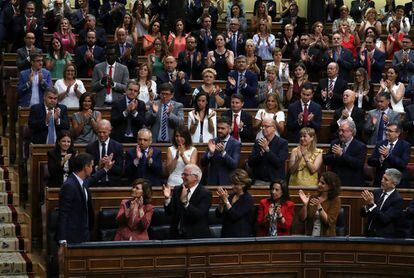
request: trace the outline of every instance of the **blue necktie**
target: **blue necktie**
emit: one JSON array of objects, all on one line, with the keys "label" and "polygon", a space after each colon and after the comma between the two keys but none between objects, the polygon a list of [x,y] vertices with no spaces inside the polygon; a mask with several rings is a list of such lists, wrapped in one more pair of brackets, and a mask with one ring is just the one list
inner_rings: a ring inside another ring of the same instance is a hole
[{"label": "blue necktie", "polygon": [[383,117],[385,113],[383,110],[381,113],[381,115],[378,128],[377,141],[378,142],[383,140],[384,128],[384,124]]},{"label": "blue necktie", "polygon": [[236,34],[233,34],[232,39],[233,49],[234,53],[234,57],[237,57],[237,39]]},{"label": "blue necktie", "polygon": [[168,118],[167,111],[167,104],[163,104],[162,118],[161,121],[161,140],[164,142],[168,141],[167,140],[167,122]]},{"label": "blue necktie", "polygon": [[52,114],[49,120],[48,125],[48,133],[47,140],[46,144],[55,144],[56,139],[55,132],[55,125],[53,111],[52,109]]}]

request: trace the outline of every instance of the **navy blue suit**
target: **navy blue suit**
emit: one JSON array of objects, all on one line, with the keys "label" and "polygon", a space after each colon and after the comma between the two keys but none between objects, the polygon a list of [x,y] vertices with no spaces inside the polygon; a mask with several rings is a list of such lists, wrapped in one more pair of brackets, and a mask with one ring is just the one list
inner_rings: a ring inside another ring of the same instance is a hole
[{"label": "navy blue suit", "polygon": [[102,169],[95,174],[83,181],[83,186],[87,192],[87,203],[85,200],[85,194],[82,190],[81,186],[75,175],[73,173],[69,175],[67,179],[62,186],[59,193],[59,211],[57,231],[57,241],[66,240],[68,244],[75,243],[86,242],[90,240],[90,235],[94,225],[94,211],[92,203],[92,197],[89,186],[105,176],[106,171]]},{"label": "navy blue suit", "polygon": [[248,165],[252,168],[253,172],[253,176],[256,181],[256,179],[270,182],[277,179],[285,180],[285,163],[288,158],[288,143],[286,140],[275,135],[272,140],[269,144],[269,152],[261,152],[261,149],[257,141],[254,144],[252,153],[249,157],[248,161]]},{"label": "navy blue suit", "polygon": [[[100,46],[101,48],[105,48],[107,44],[107,36],[105,30],[105,29],[96,26],[94,30],[96,35],[96,45]],[[83,29],[79,31],[78,42],[77,44],[79,45],[83,45],[87,43],[87,32],[89,32],[89,30],[87,29]]]},{"label": "navy blue suit", "polygon": [[366,229],[366,236],[385,237],[396,237],[398,230],[398,224],[399,220],[402,215],[404,202],[398,191],[396,190],[386,199],[382,206],[379,202],[380,197],[383,192],[383,189],[377,189],[373,191],[374,197],[374,201],[377,206],[370,212],[367,212],[365,207],[361,208],[361,216],[368,218]]},{"label": "navy blue suit", "polygon": [[[215,151],[211,157],[209,154],[209,150],[206,151],[201,160],[201,166],[208,167],[207,182],[208,185],[231,185],[229,174],[238,167],[240,155],[241,143],[230,136],[225,146],[225,150],[226,154],[223,156],[221,152]],[[217,142],[221,141],[217,138],[215,138],[216,143]]]},{"label": "navy blue suit", "polygon": [[[45,144],[47,140],[48,132],[48,126],[46,126],[46,109],[44,103],[42,102],[31,107],[28,121],[28,125],[31,131],[31,142],[35,144]],[[62,130],[69,130],[70,127],[67,112],[67,106],[58,104],[58,107],[61,109],[59,119],[60,119],[60,123],[55,122],[55,126],[56,136]]]},{"label": "navy blue suit", "polygon": [[[350,80],[350,71],[354,69],[355,67],[355,60],[351,51],[345,48],[341,47],[340,56],[340,57],[333,57],[333,59],[330,59],[328,50],[325,52],[322,58],[322,63],[323,63],[325,67],[327,67],[329,63],[334,62],[338,63],[339,67],[339,70],[338,77],[343,80],[346,81]],[[335,52],[333,48],[332,50],[330,51]]]},{"label": "navy blue suit", "polygon": [[[190,98],[189,95],[191,94],[192,90],[191,86],[189,83],[187,74],[186,73],[184,85],[183,85],[177,76],[175,82],[172,82],[172,83],[174,90],[174,100],[183,104],[184,107],[189,107],[189,102]],[[157,89],[158,88],[164,83],[169,83],[170,81],[169,74],[165,71],[158,75],[156,81],[157,85]]]},{"label": "navy blue suit", "polygon": [[[123,150],[123,146],[118,142],[111,138],[107,147],[107,155],[113,154],[113,159],[115,162],[112,168],[107,172],[108,181],[106,181],[106,176],[99,180],[97,184],[91,184],[91,186],[121,186],[121,177],[123,173],[124,154]],[[91,143],[86,146],[86,152],[90,154],[94,157],[94,169],[99,164],[100,158],[99,145],[99,141],[97,140]]]},{"label": "navy blue suit", "polygon": [[227,81],[226,88],[226,94],[229,96],[239,92],[244,98],[244,108],[257,108],[258,106],[255,96],[257,94],[258,76],[250,70],[246,70],[244,76],[246,80],[245,87],[243,87],[238,90],[238,80],[239,72],[234,70],[229,73],[229,76],[233,77],[236,82],[236,86],[232,86],[229,81]]},{"label": "navy blue suit", "polygon": [[[170,233],[170,239],[183,238],[191,239],[196,238],[206,238],[210,237],[210,233],[208,219],[209,210],[211,205],[212,193],[207,189],[199,184],[192,195],[189,201],[189,204],[186,208],[180,199],[182,190],[182,186],[175,186],[172,192],[172,197],[170,202],[167,207],[164,204],[165,213],[171,216]],[[179,229],[179,223],[181,223],[182,229]]]},{"label": "navy blue suit", "polygon": [[[353,120],[356,126],[356,138],[361,141],[362,141],[363,137],[362,136],[362,132],[364,128],[365,115],[365,111],[361,109],[354,105],[352,112],[350,116]],[[342,111],[346,108],[342,106],[336,110],[335,110],[333,119],[330,125],[331,134],[335,134],[335,138],[337,138],[337,132],[339,128],[337,121],[342,117]]]},{"label": "navy blue suit", "polygon": [[[333,95],[331,99],[330,110],[335,110],[342,106],[343,102],[342,100],[343,96],[343,92],[348,88],[348,86],[347,82],[343,80],[338,77],[335,82],[333,89]],[[315,95],[314,100],[320,104],[323,110],[327,110],[328,108],[326,104],[327,104],[327,99],[323,100],[321,93],[322,90],[326,90],[328,93],[329,80],[328,78],[324,78],[320,80],[319,81],[318,86]]]},{"label": "navy blue suit", "polygon": [[[32,85],[28,85],[29,77],[32,70],[30,67],[29,69],[21,71],[19,77],[19,81],[17,87],[17,91],[19,98],[19,106],[24,107],[29,107],[32,94]],[[40,103],[44,103],[43,102],[44,91],[48,88],[53,86],[51,79],[51,73],[47,70],[42,68],[43,80],[39,84],[39,99]]]},{"label": "navy blue suit", "polygon": [[400,183],[399,187],[407,187],[406,174],[406,168],[410,158],[410,145],[406,140],[398,139],[397,143],[393,148],[391,154],[387,156],[381,164],[380,158],[379,147],[382,146],[387,146],[389,142],[386,140],[380,141],[376,146],[372,155],[368,160],[368,165],[376,168],[376,174],[374,182],[376,186],[380,185],[382,177],[386,169],[391,168],[395,168],[402,172],[403,177]]},{"label": "navy blue suit", "polygon": [[138,178],[143,178],[147,179],[151,182],[152,186],[161,186],[162,182],[160,178],[162,171],[162,167],[161,152],[159,149],[151,147],[153,150],[152,160],[153,160],[152,164],[149,164],[145,154],[139,160],[137,167],[134,163],[134,159],[138,157],[137,156],[136,148],[132,148],[128,150],[126,154],[125,165],[125,174],[128,178],[130,182]]},{"label": "navy blue suit", "polygon": [[367,151],[366,145],[362,142],[354,138],[350,143],[345,152],[340,156],[335,156],[332,152],[332,146],[336,144],[336,145],[340,145],[341,143],[338,138],[331,142],[331,146],[328,153],[323,155],[323,163],[331,168],[330,170],[334,172],[338,175],[341,180],[343,186],[363,186],[365,185],[363,173],[363,168]]},{"label": "navy blue suit", "polygon": [[[299,142],[299,132],[301,128],[305,127],[304,123],[299,124],[298,120],[298,116],[302,111],[303,113],[301,101],[299,100],[289,105],[288,110],[287,122],[287,126],[289,142],[293,143],[294,141],[295,143]],[[317,134],[321,125],[322,117],[322,113],[321,106],[315,102],[311,101],[308,107],[309,114],[313,112],[314,118],[305,125],[309,127],[316,129],[315,130]]]},{"label": "navy blue suit", "polygon": [[93,48],[93,61],[91,60],[86,60],[85,58],[85,54],[87,50],[87,45],[86,44],[80,46],[75,49],[75,62],[78,72],[77,76],[83,78],[92,77],[92,75],[93,69],[95,65],[105,61],[105,56],[104,49],[96,45]]},{"label": "navy blue suit", "polygon": [[[384,69],[385,65],[386,58],[386,54],[377,49],[375,49],[373,56],[373,62],[371,62],[371,83],[378,83],[381,81],[382,77],[382,73]],[[357,66],[361,66],[367,70],[367,58],[365,58],[364,62],[363,63],[360,59],[360,55],[358,55]],[[363,50],[363,55],[365,55],[365,57],[367,57],[367,50]]]},{"label": "navy blue suit", "polygon": [[[241,140],[241,142],[250,142],[254,141],[254,139],[255,135],[253,134],[252,119],[251,115],[247,112],[242,110],[240,112],[240,119],[242,123],[243,121],[244,127],[243,125],[243,130],[239,130],[239,136]],[[230,109],[222,113],[222,116],[232,120],[233,121],[234,114],[232,110]]]}]

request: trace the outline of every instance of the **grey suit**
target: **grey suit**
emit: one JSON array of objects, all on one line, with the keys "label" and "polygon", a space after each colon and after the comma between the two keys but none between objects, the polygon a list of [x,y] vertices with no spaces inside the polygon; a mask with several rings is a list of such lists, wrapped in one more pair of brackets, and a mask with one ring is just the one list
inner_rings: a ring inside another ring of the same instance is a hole
[{"label": "grey suit", "polygon": [[[21,71],[27,69],[28,69],[32,66],[31,65],[29,54],[25,46],[24,47],[17,49],[17,57],[16,64],[20,72]],[[42,50],[39,48],[35,48],[35,52],[42,53]]]},{"label": "grey suit", "polygon": [[[106,69],[108,65],[106,61],[101,63],[100,63],[95,66],[92,75],[92,89],[96,94],[96,106],[99,107],[105,106],[106,84],[101,83],[102,78],[106,75]],[[115,84],[112,90],[112,104],[124,97],[124,91],[125,93],[127,83],[129,79],[129,73],[127,67],[119,63],[115,63],[115,66],[113,76],[113,80]]]},{"label": "grey suit", "polygon": [[407,63],[403,63],[402,58],[403,54],[403,50],[400,50],[396,52],[395,51],[394,56],[391,64],[399,70],[399,77],[402,82],[408,82],[410,79],[414,74],[414,51],[410,50],[408,59],[409,58]]},{"label": "grey suit", "polygon": [[[377,109],[373,109],[373,110],[368,111],[367,116],[364,127],[365,133],[369,137],[368,142],[368,144],[373,145],[377,144],[377,137],[379,126],[380,119],[381,115],[381,110]],[[400,113],[396,112],[389,108],[387,113],[386,114],[388,117],[388,123],[394,123],[398,124],[400,120]],[[375,126],[372,122],[373,117],[377,119]],[[385,132],[385,127],[384,130]]]},{"label": "grey suit", "polygon": [[[172,100],[169,102],[173,105],[173,109],[170,114],[168,118],[168,138],[170,142],[172,138],[174,130],[178,125],[184,124],[184,119],[183,104]],[[152,142],[158,142],[159,133],[161,128],[162,106],[163,106],[159,100],[157,102],[159,107],[157,113],[154,112],[151,105],[149,110],[146,114],[146,122],[151,126],[152,136]]]}]

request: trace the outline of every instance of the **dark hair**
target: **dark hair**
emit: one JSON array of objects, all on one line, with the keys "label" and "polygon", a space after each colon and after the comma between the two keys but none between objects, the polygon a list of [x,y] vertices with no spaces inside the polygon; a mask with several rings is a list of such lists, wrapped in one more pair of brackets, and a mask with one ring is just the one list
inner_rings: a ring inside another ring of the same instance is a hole
[{"label": "dark hair", "polygon": [[323,177],[325,182],[328,186],[329,187],[328,194],[328,200],[332,199],[338,196],[340,196],[339,195],[341,191],[341,181],[339,177],[336,173],[329,171],[322,173],[321,178]]},{"label": "dark hair", "polygon": [[197,113],[198,111],[199,113],[200,109],[197,102],[200,97],[205,96],[206,98],[206,106],[205,111],[206,109],[205,115],[208,116],[209,114],[209,100],[210,100],[209,96],[210,95],[203,91],[201,91],[195,96],[194,101],[194,108]]},{"label": "dark hair", "polygon": [[138,66],[138,71],[137,80],[139,80],[139,72],[143,67],[147,67],[148,72],[147,81],[151,81],[152,79],[152,73],[150,68],[147,62],[143,62],[145,63],[140,63]]},{"label": "dark hair", "polygon": [[185,147],[189,147],[193,145],[191,135],[188,129],[185,125],[181,125],[181,124],[177,126],[173,133],[172,143],[174,147],[178,148],[177,142],[175,140],[175,136],[178,132],[184,139],[185,143]]},{"label": "dark hair", "polygon": [[230,17],[233,18],[234,18],[234,15],[232,9],[233,11],[233,7],[235,7],[235,6],[239,8],[240,11],[239,18],[242,17],[244,17],[244,12],[240,5],[237,3],[235,4],[233,4],[230,9]]},{"label": "dark hair", "polygon": [[130,14],[132,13],[126,12],[123,17],[122,20],[122,21],[118,27],[119,28],[124,28],[125,30],[124,21],[125,16],[129,16],[130,18],[130,22],[129,26],[126,27],[128,32],[128,34],[132,34],[134,27],[135,29],[134,19],[132,15]]},{"label": "dark hair", "polygon": [[146,8],[143,2],[143,0],[138,0],[136,1],[135,1],[132,11],[133,16],[135,17],[136,15],[136,13],[138,9],[138,2],[141,2],[142,6],[141,12],[140,14],[142,18],[145,18],[146,10]]},{"label": "dark hair", "polygon": [[389,124],[388,122],[387,127],[394,126],[396,127],[396,131],[400,133],[402,132],[402,127],[399,123],[393,122],[390,123]]},{"label": "dark hair", "polygon": [[77,75],[77,69],[75,64],[70,63],[66,63],[64,66],[63,71],[63,77],[64,81],[66,79],[65,75],[68,67],[71,66],[74,68],[74,79],[76,79]]},{"label": "dark hair", "polygon": [[72,163],[73,172],[79,172],[81,171],[88,165],[92,162],[93,162],[94,158],[91,154],[87,153],[81,153],[74,157],[73,164]]},{"label": "dark hair", "polygon": [[91,99],[91,109],[93,110],[95,106],[95,103],[94,94],[87,92],[86,92],[82,94],[79,99],[79,111],[82,111],[83,109],[83,103],[87,97],[90,97]]},{"label": "dark hair", "polygon": [[109,44],[111,45],[108,45],[105,51],[106,56],[108,53],[113,51],[116,52],[116,46],[113,44]]},{"label": "dark hair", "polygon": [[385,12],[388,13],[390,11],[395,12],[398,7],[402,7],[403,10],[404,8],[405,7],[400,5],[396,7],[395,0],[392,0],[391,7],[391,9],[389,9],[389,7],[385,2]]},{"label": "dark hair", "polygon": [[[282,204],[289,200],[290,200],[289,189],[285,181],[280,179],[279,179],[272,181],[269,185],[270,194],[273,188],[274,184],[279,184],[281,188],[282,192],[282,195],[280,199],[280,203]],[[269,200],[272,201],[272,199],[270,196]]]},{"label": "dark hair", "polygon": [[311,82],[307,82],[303,84],[302,89],[303,90],[310,90],[314,91],[314,87],[312,83]]},{"label": "dark hair", "polygon": [[166,56],[167,58],[168,53],[168,49],[167,44],[163,38],[161,37],[156,37],[153,42],[155,45],[155,43],[157,40],[160,41],[161,45],[161,50],[160,57],[159,57],[162,61]]},{"label": "dark hair", "polygon": [[183,30],[182,32],[185,36],[185,21],[181,18],[179,18],[175,20],[173,32],[176,36],[177,35],[176,31],[176,27],[177,23],[181,21],[183,25]]},{"label": "dark hair", "polygon": [[232,98],[236,98],[243,102],[244,102],[244,98],[243,95],[235,93],[236,94],[232,94],[231,97]]},{"label": "dark hair", "polygon": [[145,205],[150,203],[152,199],[152,186],[149,180],[142,178],[137,178],[139,179],[135,179],[132,183],[132,187],[134,187],[139,184],[143,185],[142,186],[143,194],[143,202]]},{"label": "dark hair", "polygon": [[56,40],[60,43],[59,56],[58,58],[59,60],[64,58],[64,56],[65,52],[63,48],[62,41],[57,37],[53,37],[51,41],[50,42],[48,49],[48,54],[50,55],[51,59],[54,59],[54,54],[53,41]]},{"label": "dark hair", "polygon": [[368,27],[365,31],[365,37],[366,39],[369,30],[372,30],[375,36],[374,42],[378,37],[379,36],[378,31],[375,27],[370,26],[372,27]]},{"label": "dark hair", "polygon": [[396,76],[395,84],[398,85],[399,85],[399,77],[398,79],[400,72],[400,71],[396,66],[392,66],[388,68],[387,73],[390,69],[394,70],[395,73],[397,77]]},{"label": "dark hair", "polygon": [[404,12],[405,14],[405,7],[403,5],[399,5],[395,6],[395,0],[393,0],[393,6],[395,7],[394,10],[395,11],[399,9],[402,9]]},{"label": "dark hair", "polygon": [[152,35],[153,26],[156,22],[157,23],[160,25],[160,31],[158,32],[161,32],[161,25],[160,21],[156,20],[151,23],[150,24],[148,30],[149,34]]},{"label": "dark hair", "polygon": [[243,184],[243,192],[246,193],[249,189],[250,188],[252,183],[252,179],[251,179],[246,171],[242,169],[235,169],[230,175],[230,180],[232,184]]},{"label": "dark hair", "polygon": [[[216,40],[220,35],[223,39],[224,41],[224,45],[226,42],[226,36],[222,33],[217,33],[217,34],[214,38],[214,44],[217,49]],[[226,48],[226,45],[223,46]]]},{"label": "dark hair", "polygon": [[[74,146],[74,141],[71,132],[68,130],[61,130],[61,131],[57,133],[57,138],[55,144],[55,149],[57,149],[60,153],[61,149],[59,143],[60,140],[65,137],[69,137],[71,139],[71,143],[69,148],[67,152],[70,153],[75,153]],[[51,174],[53,174],[52,172]]]},{"label": "dark hair", "polygon": [[223,116],[219,117],[218,116],[216,121],[218,126],[219,123],[220,124],[225,124],[229,125],[230,128],[232,123],[232,122],[229,117]]},{"label": "dark hair", "polygon": [[389,101],[391,97],[389,92],[383,91],[379,92],[378,92],[376,96],[377,97],[383,97],[387,99]]},{"label": "dark hair", "polygon": [[392,34],[391,33],[391,27],[393,26],[397,29],[397,33],[400,32],[401,26],[400,28],[400,23],[398,21],[394,20],[389,23],[391,24],[389,24],[387,29],[388,33]]},{"label": "dark hair", "polygon": [[51,93],[55,95],[58,95],[58,92],[56,88],[54,87],[47,87],[44,91],[44,97],[48,96],[46,95],[50,93]]},{"label": "dark hair", "polygon": [[174,93],[174,91],[172,85],[169,83],[162,83],[157,89],[158,92],[167,91],[172,92],[170,93]]}]

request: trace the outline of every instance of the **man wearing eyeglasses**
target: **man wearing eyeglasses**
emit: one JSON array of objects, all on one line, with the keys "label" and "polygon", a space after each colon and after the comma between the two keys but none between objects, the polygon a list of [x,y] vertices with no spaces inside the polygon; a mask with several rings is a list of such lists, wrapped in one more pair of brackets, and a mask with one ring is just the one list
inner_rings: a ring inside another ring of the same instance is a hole
[{"label": "man wearing eyeglasses", "polygon": [[[413,83],[411,80],[414,75],[414,51],[411,51],[412,43],[412,37],[406,35],[402,41],[402,49],[394,53],[394,56],[392,61],[392,65],[398,69],[399,73],[400,81],[405,83],[410,81]],[[411,91],[413,86],[408,86],[411,87]]]},{"label": "man wearing eyeglasses", "polygon": [[406,187],[408,186],[406,178],[406,168],[410,158],[410,144],[406,141],[400,138],[399,137],[402,131],[400,126],[396,123],[391,123],[386,126],[385,135],[386,139],[377,143],[373,153],[368,160],[368,165],[372,167],[376,168],[376,173],[374,182],[374,186],[381,184],[381,179],[386,169],[391,168],[395,168],[401,172],[403,176],[401,181],[398,187]]},{"label": "man wearing eyeglasses", "polygon": [[184,239],[205,238],[210,237],[210,232],[208,222],[208,215],[211,204],[212,195],[210,191],[201,185],[199,183],[202,177],[202,171],[196,164],[187,164],[184,169],[182,174],[183,184],[180,186],[176,186],[172,189],[170,185],[163,185],[164,205],[165,213],[171,216],[170,235],[170,239]]}]

